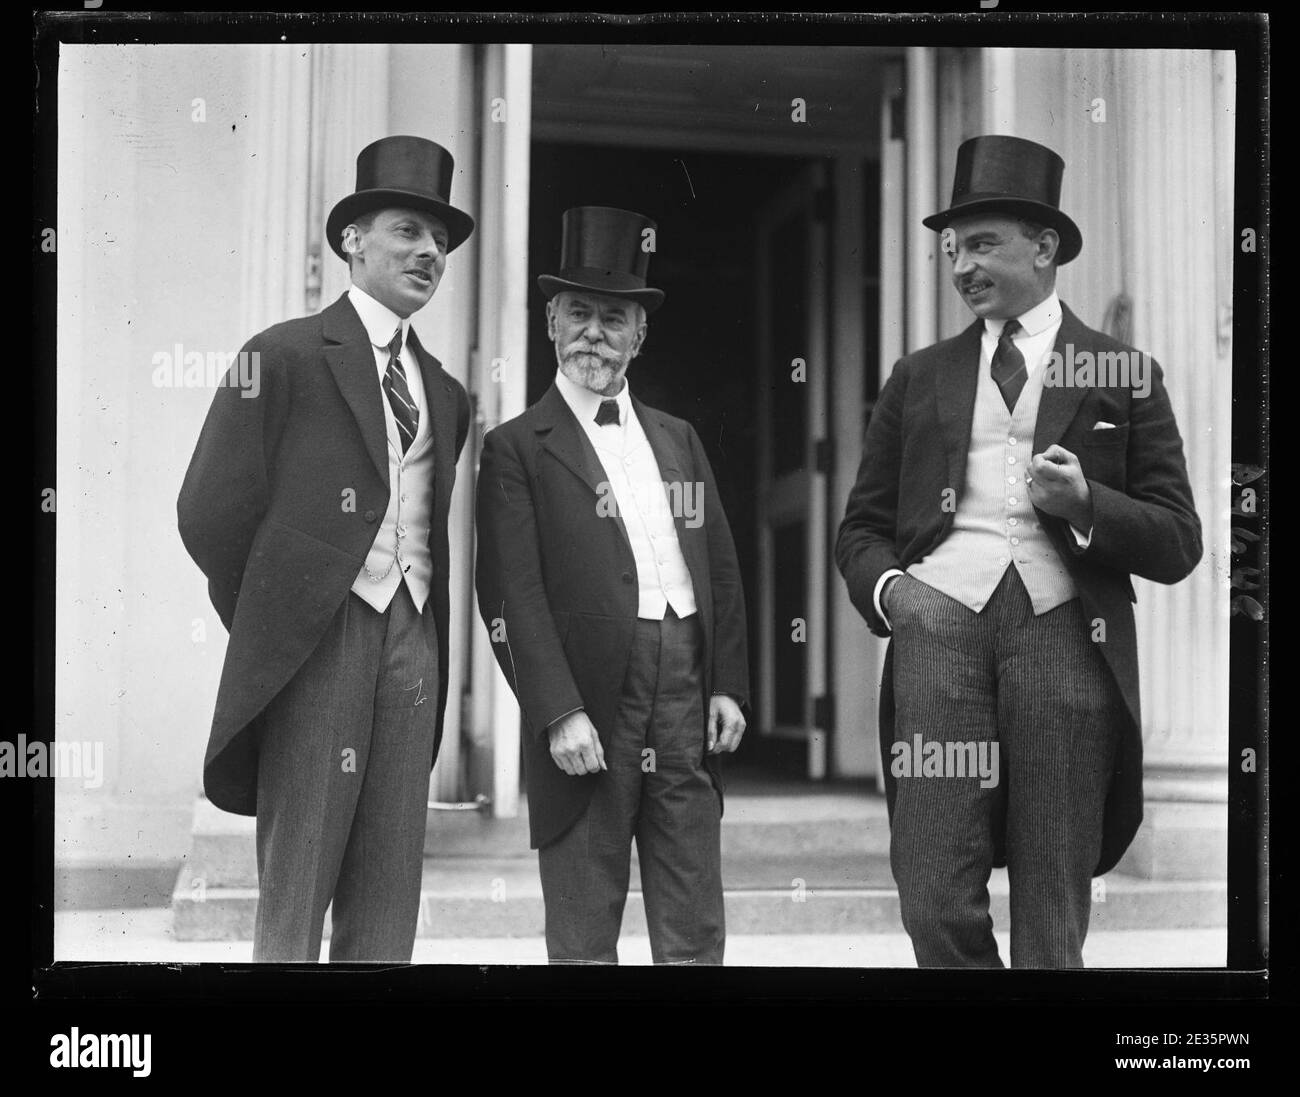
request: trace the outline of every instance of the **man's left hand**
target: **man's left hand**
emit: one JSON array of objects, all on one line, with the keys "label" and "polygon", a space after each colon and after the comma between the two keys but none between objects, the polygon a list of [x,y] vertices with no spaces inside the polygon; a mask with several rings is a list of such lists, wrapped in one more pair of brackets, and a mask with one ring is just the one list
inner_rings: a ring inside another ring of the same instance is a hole
[{"label": "man's left hand", "polygon": [[1090,489],[1077,457],[1062,446],[1054,444],[1041,453],[1033,456],[1027,481],[1030,503],[1044,512],[1064,519],[1083,534],[1092,527],[1092,509]]},{"label": "man's left hand", "polygon": [[710,697],[708,727],[708,753],[713,754],[735,751],[739,745],[746,727],[746,722],[736,701],[728,695],[716,694]]}]

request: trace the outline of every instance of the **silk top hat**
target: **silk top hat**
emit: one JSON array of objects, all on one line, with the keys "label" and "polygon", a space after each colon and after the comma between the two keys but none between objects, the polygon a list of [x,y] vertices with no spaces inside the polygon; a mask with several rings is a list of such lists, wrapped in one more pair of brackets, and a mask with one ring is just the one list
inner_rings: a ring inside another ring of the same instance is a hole
[{"label": "silk top hat", "polygon": [[541,275],[537,282],[548,299],[565,290],[585,291],[632,300],[642,305],[648,314],[657,309],[664,299],[663,291],[646,285],[650,253],[643,248],[645,230],[656,230],[656,223],[641,214],[617,208],[598,206],[580,206],[565,211],[562,218],[561,269],[557,275]]},{"label": "silk top hat", "polygon": [[343,229],[359,216],[378,209],[398,207],[425,211],[443,220],[448,232],[448,253],[460,245],[473,232],[474,222],[470,215],[450,205],[449,196],[454,167],[453,157],[445,148],[428,139],[412,136],[390,136],[376,141],[365,147],[357,156],[356,191],[337,203],[327,218],[326,238],[334,252],[346,261],[347,255],[342,246]]},{"label": "silk top hat", "polygon": [[1059,265],[1068,263],[1078,255],[1082,246],[1082,235],[1074,222],[1058,208],[1064,165],[1062,158],[1050,149],[1029,140],[1007,136],[978,136],[963,142],[958,150],[950,208],[923,219],[924,226],[939,231],[958,218],[989,213],[1009,214],[1055,229],[1061,239],[1056,259]]}]

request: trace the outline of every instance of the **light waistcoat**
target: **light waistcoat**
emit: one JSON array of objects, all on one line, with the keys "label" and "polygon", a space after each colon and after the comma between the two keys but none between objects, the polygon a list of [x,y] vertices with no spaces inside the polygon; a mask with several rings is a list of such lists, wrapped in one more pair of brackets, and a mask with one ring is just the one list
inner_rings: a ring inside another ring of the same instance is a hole
[{"label": "light waistcoat", "polygon": [[594,420],[603,398],[557,372],[555,384],[594,446],[618,511],[623,520],[634,557],[638,581],[638,618],[662,621],[669,605],[681,619],[697,612],[692,580],[679,544],[671,507],[655,455],[631,404],[627,381],[615,399],[619,408],[620,423],[598,426]]},{"label": "light waistcoat", "polygon": [[[431,591],[432,559],[430,547],[435,467],[431,421],[420,366],[405,338],[409,326],[384,306],[353,285],[348,294],[366,329],[375,354],[386,433],[390,493],[388,505],[367,557],[352,586],[351,590],[379,612],[385,611],[401,583],[405,581],[416,609],[422,611]],[[387,345],[400,323],[405,337],[400,357],[412,396],[420,413],[416,436],[403,456],[400,436],[387,394],[381,388],[388,361]]]},{"label": "light waistcoat", "polygon": [[989,369],[980,363],[963,493],[958,501],[950,533],[931,553],[908,568],[908,573],[978,612],[985,606],[1009,566],[1015,566],[1033,604],[1035,615],[1040,615],[1077,596],[1076,588],[1058,553],[1041,526],[1026,493],[1024,478],[1032,456],[1034,434],[1045,370],[1032,369],[1012,413],[1008,411]]}]

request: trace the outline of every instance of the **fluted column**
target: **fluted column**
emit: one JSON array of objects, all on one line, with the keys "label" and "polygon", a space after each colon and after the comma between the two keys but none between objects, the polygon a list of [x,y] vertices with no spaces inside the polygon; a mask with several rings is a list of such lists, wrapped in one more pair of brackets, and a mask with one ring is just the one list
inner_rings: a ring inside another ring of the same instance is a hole
[{"label": "fluted column", "polygon": [[1123,228],[1131,260],[1127,277],[1133,302],[1133,343],[1152,353],[1164,368],[1175,413],[1183,435],[1190,478],[1203,527],[1205,556],[1190,578],[1173,587],[1141,582],[1136,589],[1147,771],[1212,767],[1222,775],[1227,761],[1228,695],[1229,534],[1231,407],[1230,276],[1232,261],[1232,57],[1202,52],[1154,51],[1118,54],[1118,80],[1133,101],[1122,130],[1130,199]]},{"label": "fluted column", "polygon": [[1135,580],[1144,741],[1148,776],[1165,769],[1224,771],[1227,744],[1228,546],[1231,344],[1225,337],[1232,255],[1232,57],[1206,51],[1038,50],[1015,52],[1016,133],[1056,149],[1067,160],[1061,205],[1079,224],[1085,241],[1082,255],[1061,271],[1057,290],[1085,323],[1111,332],[1152,355],[1161,364],[1183,440],[1190,478],[1204,533],[1205,557],[1190,577],[1173,587]]},{"label": "fluted column", "polygon": [[356,156],[363,147],[389,134],[390,45],[384,44],[338,44],[313,47],[314,90],[311,115],[312,183],[308,212],[307,231],[311,255],[320,255],[320,308],[333,302],[350,284],[347,265],[337,258],[323,238],[325,220],[334,203],[355,189]]},{"label": "fluted column", "polygon": [[250,142],[238,244],[241,260],[239,339],[245,339],[273,323],[305,313],[304,293],[307,248],[305,204],[309,169],[309,137],[307,124],[311,87],[311,46],[263,46],[254,51],[251,62],[255,109],[247,123],[253,131]]}]

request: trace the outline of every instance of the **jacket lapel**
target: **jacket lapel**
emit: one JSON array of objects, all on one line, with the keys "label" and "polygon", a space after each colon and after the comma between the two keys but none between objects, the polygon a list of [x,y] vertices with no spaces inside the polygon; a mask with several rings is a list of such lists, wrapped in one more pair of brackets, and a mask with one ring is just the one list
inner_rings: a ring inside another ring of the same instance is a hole
[{"label": "jacket lapel", "polygon": [[388,482],[388,467],[386,431],[373,350],[365,329],[345,293],[337,301],[321,313],[325,343],[323,355],[341,393],[358,423],[367,452],[384,482]]},{"label": "jacket lapel", "polygon": [[948,484],[960,493],[965,481],[965,469],[969,449],[980,364],[983,321],[977,320],[952,341],[947,359],[938,363],[933,374],[938,417],[941,426],[948,469]]},{"label": "jacket lapel", "polygon": [[[1039,453],[1060,440],[1075,417],[1088,391],[1087,387],[1066,387],[1060,384],[1043,385],[1034,435],[1034,452]],[[1090,349],[1088,331],[1071,311],[1062,303],[1062,319],[1053,351],[1064,361],[1068,346],[1073,350]]]},{"label": "jacket lapel", "polygon": [[413,326],[408,328],[407,343],[414,353],[420,368],[425,395],[426,413],[431,416],[430,429],[435,458],[435,514],[444,513],[449,504],[453,480],[455,439],[456,435],[456,403],[450,379],[443,370],[439,361],[425,350],[420,342]]},{"label": "jacket lapel", "polygon": [[[963,485],[973,419],[976,390],[979,376],[983,320],[978,320],[954,340],[949,358],[938,365],[934,376],[939,420],[942,425],[950,485],[957,487]],[[1044,384],[1036,419],[1033,452],[1040,453],[1063,436],[1087,393],[1087,388]],[[1087,345],[1087,330],[1070,310],[1062,303],[1062,319],[1053,350],[1064,358],[1068,344],[1079,350]]]},{"label": "jacket lapel", "polygon": [[[538,404],[536,430],[539,435],[542,446],[564,466],[587,485],[594,495],[612,500],[612,490],[601,462],[586,434],[553,382]],[[618,528],[630,552],[630,542],[622,515],[615,511]]]}]

